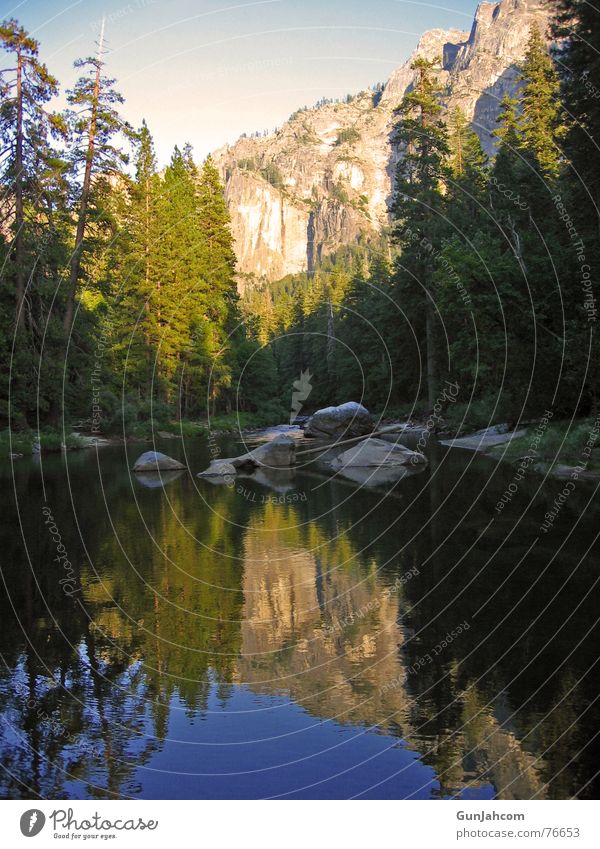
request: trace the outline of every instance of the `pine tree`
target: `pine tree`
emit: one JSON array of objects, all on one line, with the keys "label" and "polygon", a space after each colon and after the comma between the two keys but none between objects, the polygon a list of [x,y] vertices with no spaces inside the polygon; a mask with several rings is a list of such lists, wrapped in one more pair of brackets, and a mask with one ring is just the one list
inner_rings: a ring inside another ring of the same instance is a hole
[{"label": "pine tree", "polygon": [[121,118],[115,106],[123,103],[123,97],[113,89],[115,81],[104,76],[104,26],[103,22],[96,56],[74,62],[76,68],[83,69],[84,73],[77,81],[73,90],[69,92],[68,99],[71,110],[69,114],[72,138],[72,164],[75,175],[81,179],[78,201],[75,241],[71,261],[63,325],[65,337],[69,337],[73,323],[76,297],[90,209],[93,202],[94,177],[101,175],[113,179],[119,175],[121,166],[127,161],[127,156],[112,142],[118,133],[129,133],[129,127]]},{"label": "pine tree", "polygon": [[448,119],[448,130],[449,162],[454,179],[459,180],[463,178],[474,179],[481,184],[485,166],[487,165],[487,157],[482,148],[478,135],[472,128],[464,113],[460,107],[455,107]]},{"label": "pine tree", "polygon": [[230,226],[230,217],[219,173],[209,155],[203,164],[198,181],[199,225],[205,244],[207,296],[206,308],[202,323],[205,342],[205,352],[200,352],[200,364],[208,351],[211,357],[209,398],[214,410],[218,396],[231,385],[232,362],[226,352],[228,347],[227,334],[239,318],[237,308],[237,289],[235,277],[236,260]]},{"label": "pine tree", "polygon": [[[586,264],[596,271],[600,265],[600,91],[600,31],[597,6],[581,0],[558,0],[553,34],[559,39],[557,58],[567,130],[562,147],[569,163],[560,188],[561,197],[572,218],[585,247]],[[597,319],[599,295],[597,284],[590,284],[583,303],[581,280],[576,301],[581,305],[574,332],[575,339],[585,336],[591,343],[591,362],[597,362],[600,357],[600,343],[595,328]],[[587,350],[579,359],[579,368],[587,374],[585,403],[593,410],[600,408],[600,376],[597,369],[590,368]],[[575,355],[574,346],[568,353]],[[572,245],[569,255],[572,259]]]},{"label": "pine tree", "polygon": [[563,114],[559,96],[559,79],[539,27],[534,25],[531,31],[524,62],[521,66],[519,78],[523,83],[520,99],[522,112],[519,123],[522,136],[522,144],[532,155],[536,167],[545,178],[556,178],[559,172],[560,160],[560,153],[557,142],[562,133]]},{"label": "pine tree", "polygon": [[199,225],[206,244],[206,255],[209,259],[209,265],[206,271],[210,290],[209,314],[214,321],[225,323],[229,309],[236,296],[235,269],[236,262],[231,231],[231,221],[224,194],[224,189],[218,172],[210,155],[203,164],[198,183]]},{"label": "pine tree", "polygon": [[461,108],[456,107],[448,117],[448,138],[450,154],[448,158],[449,172],[447,183],[446,205],[447,213],[454,225],[455,231],[464,234],[472,232],[478,221],[481,204],[485,203],[485,192],[487,185],[487,171],[488,159],[482,148],[478,135],[472,128]]},{"label": "pine tree", "polygon": [[123,224],[110,249],[110,268],[108,273],[107,288],[112,291],[111,309],[106,328],[112,339],[112,370],[115,375],[121,375],[128,389],[140,398],[148,398],[151,383],[154,355],[152,344],[153,333],[150,307],[157,282],[156,275],[158,241],[157,208],[160,186],[153,140],[144,121],[136,136],[135,177],[130,183]]},{"label": "pine tree", "polygon": [[425,313],[426,365],[428,402],[430,407],[434,406],[437,397],[438,371],[435,331],[435,302],[432,284],[434,266],[433,251],[435,244],[439,245],[443,222],[440,213],[443,203],[442,187],[445,180],[445,160],[449,152],[446,127],[441,119],[440,90],[433,72],[436,62],[419,58],[410,66],[418,73],[414,87],[403,99],[396,112],[399,118],[393,137],[401,149],[401,157],[397,167],[393,212],[396,223],[394,234],[396,241],[402,249],[397,278],[401,306],[414,310],[416,322],[420,314]]},{"label": "pine tree", "polygon": [[553,34],[562,40],[557,50],[565,111],[569,117],[564,148],[572,164],[574,174],[573,187],[580,201],[576,204],[582,219],[594,215],[597,237],[600,232],[600,152],[598,142],[600,127],[600,33],[597,7],[582,0],[559,0]]},{"label": "pine tree", "polygon": [[14,18],[0,24],[0,46],[14,57],[15,67],[0,72],[0,91],[2,95],[2,106],[0,112],[0,134],[4,147],[1,156],[3,160],[3,189],[14,203],[10,208],[4,199],[3,214],[14,219],[14,242],[15,310],[17,328],[22,332],[25,322],[25,280],[33,258],[26,259],[27,224],[26,207],[28,202],[37,205],[40,194],[51,185],[61,171],[60,162],[51,149],[48,137],[50,133],[58,134],[63,132],[63,125],[59,116],[48,112],[43,106],[58,93],[58,82],[38,59],[39,44]]}]

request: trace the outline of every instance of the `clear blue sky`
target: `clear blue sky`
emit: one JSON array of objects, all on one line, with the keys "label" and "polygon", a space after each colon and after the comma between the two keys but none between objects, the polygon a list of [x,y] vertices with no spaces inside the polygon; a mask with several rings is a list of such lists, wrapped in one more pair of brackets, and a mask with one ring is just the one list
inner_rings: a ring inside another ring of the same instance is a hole
[{"label": "clear blue sky", "polygon": [[174,145],[192,142],[197,158],[245,133],[277,127],[299,106],[310,105],[323,96],[338,97],[387,79],[392,70],[408,57],[422,31],[438,27],[469,29],[476,4],[473,0],[442,0],[440,5],[399,0],[264,0],[255,3],[237,0],[27,0],[0,0],[0,18],[15,17],[41,42],[41,57],[65,89],[74,81],[73,59],[92,54],[102,18],[105,14],[108,45],[107,72],[118,79],[118,88],[126,99],[124,114],[136,127],[145,117],[155,138],[161,164],[166,162]]}]

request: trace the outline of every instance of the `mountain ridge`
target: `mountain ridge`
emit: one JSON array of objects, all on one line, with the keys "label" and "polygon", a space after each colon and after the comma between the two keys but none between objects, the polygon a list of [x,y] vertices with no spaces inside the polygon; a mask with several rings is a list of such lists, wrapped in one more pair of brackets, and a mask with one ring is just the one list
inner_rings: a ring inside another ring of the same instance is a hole
[{"label": "mountain ridge", "polygon": [[513,94],[518,84],[518,63],[523,59],[531,26],[535,21],[544,32],[550,16],[544,0],[502,0],[498,3],[483,2],[477,8],[470,31],[434,29],[424,32],[411,56],[392,73],[382,92],[363,91],[343,102],[328,102],[296,111],[275,133],[263,138],[243,138],[212,153],[224,183],[241,280],[257,277],[273,281],[292,273],[313,270],[323,257],[333,253],[341,246],[377,236],[389,224],[389,208],[398,153],[390,140],[394,111],[415,77],[410,65],[416,56],[441,59],[440,82],[448,90],[443,102],[448,110],[459,104],[481,138],[484,149],[490,154],[494,145],[493,132],[503,96]]}]

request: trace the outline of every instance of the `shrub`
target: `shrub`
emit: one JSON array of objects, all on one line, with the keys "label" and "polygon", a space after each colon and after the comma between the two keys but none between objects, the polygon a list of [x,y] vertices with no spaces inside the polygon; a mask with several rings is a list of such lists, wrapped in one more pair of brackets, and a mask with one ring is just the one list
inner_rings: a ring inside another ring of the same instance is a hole
[{"label": "shrub", "polygon": [[452,403],[447,406],[444,416],[445,421],[453,432],[457,434],[464,434],[485,428],[502,421],[502,411],[496,403],[496,398],[484,398],[475,400],[467,404],[463,403]]},{"label": "shrub", "polygon": [[278,166],[273,162],[269,162],[262,168],[260,172],[264,179],[273,186],[278,189],[283,188],[284,184],[283,176]]},{"label": "shrub", "polygon": [[361,138],[360,134],[356,128],[352,127],[341,129],[336,139],[335,144],[337,146],[344,144],[349,144],[351,145],[357,142]]}]

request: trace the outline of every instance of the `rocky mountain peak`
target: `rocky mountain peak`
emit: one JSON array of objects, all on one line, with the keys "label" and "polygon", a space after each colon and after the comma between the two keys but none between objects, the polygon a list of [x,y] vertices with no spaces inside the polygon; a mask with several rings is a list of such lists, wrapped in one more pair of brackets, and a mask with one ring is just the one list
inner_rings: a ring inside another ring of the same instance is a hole
[{"label": "rocky mountain peak", "polygon": [[441,60],[440,82],[447,87],[446,107],[460,105],[480,136],[486,150],[493,151],[493,132],[503,96],[514,93],[518,83],[518,63],[523,59],[531,25],[536,21],[543,31],[547,28],[549,13],[545,0],[502,0],[498,3],[485,2],[478,5],[470,32],[436,29],[424,33],[411,57],[391,74],[383,92],[364,91],[342,102],[323,101],[313,108],[297,110],[279,130],[264,138],[242,138],[212,154],[224,179],[240,273],[275,280],[288,274],[313,269],[323,257],[360,238],[376,235],[387,224],[396,154],[389,141],[396,106],[415,79],[410,64],[416,56]]}]

